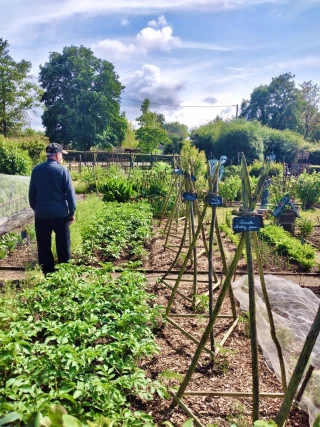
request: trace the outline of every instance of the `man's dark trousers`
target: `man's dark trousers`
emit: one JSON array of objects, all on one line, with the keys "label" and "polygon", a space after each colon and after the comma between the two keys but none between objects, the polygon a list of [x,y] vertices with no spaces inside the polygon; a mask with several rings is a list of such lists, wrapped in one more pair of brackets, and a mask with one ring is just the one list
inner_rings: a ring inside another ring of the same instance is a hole
[{"label": "man's dark trousers", "polygon": [[51,248],[51,238],[52,232],[55,232],[56,238],[56,248],[58,260],[59,263],[67,263],[71,256],[70,253],[70,236],[69,219],[68,217],[58,218],[39,218],[35,217],[35,226],[37,241],[39,263],[44,274],[45,275],[54,271],[54,260]]}]

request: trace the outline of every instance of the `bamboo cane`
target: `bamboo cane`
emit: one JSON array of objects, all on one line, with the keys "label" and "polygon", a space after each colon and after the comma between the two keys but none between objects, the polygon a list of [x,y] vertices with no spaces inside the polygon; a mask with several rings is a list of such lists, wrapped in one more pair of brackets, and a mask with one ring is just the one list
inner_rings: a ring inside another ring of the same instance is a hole
[{"label": "bamboo cane", "polygon": [[259,249],[257,233],[252,232],[256,256],[257,261],[259,270],[261,286],[265,302],[269,320],[270,326],[270,333],[273,341],[276,347],[278,355],[281,374],[281,380],[284,393],[287,389],[286,374],[284,361],[281,347],[276,335],[276,333],[273,316],[267,291],[266,286]]},{"label": "bamboo cane", "polygon": [[196,241],[201,231],[201,224],[204,218],[205,212],[206,212],[207,204],[204,205],[203,211],[199,220],[200,221],[199,223],[193,239],[191,243],[190,241],[190,246],[188,251],[181,268],[175,284],[169,299],[166,311],[166,315],[167,317],[169,313],[174,299],[175,294],[180,282],[181,278],[183,274],[186,269],[187,264],[190,258],[194,248],[196,244]]},{"label": "bamboo cane", "polygon": [[[233,274],[236,270],[237,265],[239,260],[244,246],[245,240],[244,236],[242,235],[234,257],[226,276],[225,280],[222,286],[221,291],[219,295],[211,316],[207,326],[204,332],[188,370],[184,379],[177,393],[177,397],[181,398],[186,388],[190,381],[192,375],[196,368],[199,359],[212,330],[220,310],[229,286],[230,286]],[[173,401],[170,407],[172,408],[176,405]]]},{"label": "bamboo cane", "polygon": [[288,416],[292,402],[296,393],[298,387],[303,375],[303,373],[307,365],[313,348],[320,331],[320,306],[319,307],[315,319],[308,334],[294,371],[291,378],[281,406],[278,414],[275,420],[279,427],[283,427],[284,424]]}]

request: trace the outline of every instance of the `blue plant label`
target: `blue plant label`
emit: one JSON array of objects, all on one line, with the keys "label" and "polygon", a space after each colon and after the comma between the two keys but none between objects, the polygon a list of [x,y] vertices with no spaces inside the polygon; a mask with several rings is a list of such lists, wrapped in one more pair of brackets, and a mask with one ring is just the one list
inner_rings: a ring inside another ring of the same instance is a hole
[{"label": "blue plant label", "polygon": [[197,194],[195,193],[188,192],[184,192],[182,195],[182,200],[185,201],[195,201],[197,198]]},{"label": "blue plant label", "polygon": [[222,198],[221,196],[217,196],[211,195],[209,194],[207,197],[207,201],[210,207],[211,206],[222,206],[223,204]]},{"label": "blue plant label", "polygon": [[171,173],[173,174],[182,175],[183,175],[183,171],[182,171],[178,168],[174,168],[176,169],[173,169]]},{"label": "blue plant label", "polygon": [[191,181],[195,182],[196,181],[196,177],[192,175],[191,176]]},{"label": "blue plant label", "polygon": [[233,229],[234,233],[238,233],[248,231],[259,231],[260,229],[260,220],[258,217],[248,216],[240,216],[242,217],[237,217],[233,218]]},{"label": "blue plant label", "polygon": [[21,239],[23,239],[23,240],[27,238],[27,231],[26,230],[22,230],[21,233]]}]

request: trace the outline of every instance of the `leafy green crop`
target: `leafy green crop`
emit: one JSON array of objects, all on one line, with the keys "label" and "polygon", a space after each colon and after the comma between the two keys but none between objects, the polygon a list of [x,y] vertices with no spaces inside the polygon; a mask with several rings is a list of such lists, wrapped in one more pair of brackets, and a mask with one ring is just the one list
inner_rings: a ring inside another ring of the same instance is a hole
[{"label": "leafy green crop", "polygon": [[130,200],[135,194],[134,189],[133,191],[132,185],[127,179],[123,177],[121,178],[111,178],[106,181],[101,185],[100,190],[103,194],[103,200],[109,202],[117,201],[118,202],[126,202]]},{"label": "leafy green crop", "polygon": [[[20,245],[24,242],[21,236],[21,233],[14,232],[10,232],[0,237],[0,259],[2,259],[12,252]],[[30,239],[34,239],[35,237],[35,233],[34,226],[27,226],[26,229]]]},{"label": "leafy green crop", "polygon": [[152,382],[136,364],[141,357],[150,357],[158,350],[151,329],[160,314],[158,307],[151,308],[152,297],[145,292],[145,276],[135,272],[124,272],[117,279],[113,279],[105,269],[96,269],[65,264],[60,266],[58,271],[32,289],[23,290],[13,306],[12,300],[6,301],[3,296],[0,303],[0,417],[14,410],[22,415],[25,421],[34,411],[46,412],[52,403],[59,403],[65,406],[69,413],[84,420],[97,418],[101,414],[116,420],[115,426],[143,426],[151,417],[140,412],[133,414],[129,408],[128,396],[138,396],[142,399],[150,399],[156,390],[162,396],[165,389],[157,382]]},{"label": "leafy green crop", "polygon": [[85,255],[90,255],[94,254],[105,261],[118,259],[124,251],[129,255],[139,257],[143,252],[143,246],[145,242],[151,235],[151,227],[152,215],[150,207],[147,203],[138,203],[126,204],[114,202],[105,203],[103,212],[97,215],[87,228],[83,232],[83,250]]},{"label": "leafy green crop", "polygon": [[275,225],[271,225],[265,228],[264,228],[259,231],[259,237],[265,240],[274,245],[277,252],[281,255],[287,255],[291,261],[300,264],[303,269],[308,269],[312,268],[315,264],[315,251],[311,245],[307,244],[302,244],[299,240],[292,236],[282,228]]}]

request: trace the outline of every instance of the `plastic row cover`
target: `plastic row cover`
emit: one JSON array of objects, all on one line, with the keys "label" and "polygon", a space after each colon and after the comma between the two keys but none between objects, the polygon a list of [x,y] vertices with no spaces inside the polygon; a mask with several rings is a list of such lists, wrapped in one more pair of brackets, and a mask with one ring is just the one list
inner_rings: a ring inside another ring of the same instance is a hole
[{"label": "plastic row cover", "polygon": [[0,173],[0,235],[19,225],[20,222],[24,223],[32,218],[32,212],[29,207],[28,198],[28,192],[30,180],[30,177],[24,176],[4,175]]},{"label": "plastic row cover", "polygon": [[0,174],[0,218],[11,216],[27,207],[28,207],[28,190],[30,181],[30,177],[25,176],[21,176],[7,175]]},{"label": "plastic row cover", "polygon": [[[288,383],[296,364],[307,336],[315,317],[320,303],[319,298],[309,289],[301,288],[293,282],[271,275],[266,275],[265,280],[276,329],[276,334],[280,343],[285,361],[287,378]],[[276,349],[271,337],[269,323],[259,278],[255,276],[257,325],[258,341],[267,363],[274,371],[277,377],[281,380],[280,366]],[[309,423],[311,427],[316,417],[320,412],[320,338],[319,336],[309,361],[315,368],[300,403],[301,408],[309,414]],[[249,311],[248,288],[248,280],[246,275],[232,284],[236,298],[240,303],[241,310]]]}]

